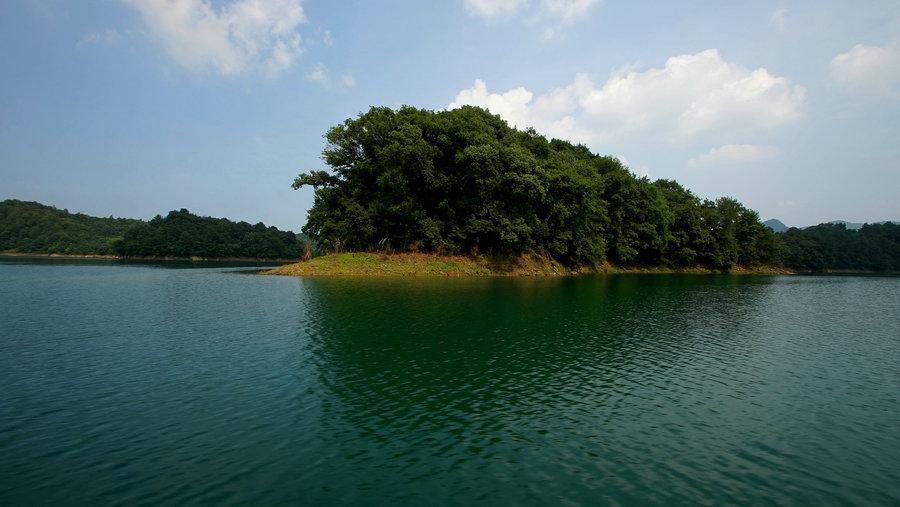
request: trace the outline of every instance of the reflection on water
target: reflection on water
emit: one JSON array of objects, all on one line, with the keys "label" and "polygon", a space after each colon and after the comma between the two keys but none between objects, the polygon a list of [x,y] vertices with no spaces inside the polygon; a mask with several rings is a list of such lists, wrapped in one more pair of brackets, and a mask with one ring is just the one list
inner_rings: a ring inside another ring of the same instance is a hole
[{"label": "reflection on water", "polygon": [[0,489],[0,503],[338,503],[575,504],[819,503],[888,504],[900,502],[900,401],[898,279],[695,276],[608,276],[550,279],[302,279],[238,276],[221,269],[161,270],[144,267],[0,265],[0,384]]},{"label": "reflection on water", "polygon": [[[588,501],[597,493],[625,502],[647,497],[639,481],[658,477],[627,474],[636,466],[664,470],[675,463],[655,463],[664,457],[653,453],[658,446],[687,447],[711,428],[703,399],[719,390],[715,379],[753,350],[753,337],[739,337],[739,330],[753,326],[767,287],[766,279],[721,278],[711,302],[709,280],[692,277],[599,277],[557,280],[443,281],[432,283],[397,281],[376,285],[366,282],[319,280],[304,282],[312,304],[305,326],[312,331],[312,357],[323,387],[333,394],[323,406],[323,424],[335,462],[346,465],[345,474],[364,463],[379,463],[361,476],[363,488],[395,500],[425,501],[438,490],[449,497],[462,487],[479,497],[502,493],[510,502],[546,497]],[[390,476],[401,477],[408,486],[399,490]],[[708,378],[694,378],[698,369],[710,370]],[[675,492],[652,492],[660,501]],[[697,425],[682,424],[687,417],[696,420]],[[718,338],[732,336],[727,346]],[[736,413],[730,416],[738,420],[747,415]]]}]

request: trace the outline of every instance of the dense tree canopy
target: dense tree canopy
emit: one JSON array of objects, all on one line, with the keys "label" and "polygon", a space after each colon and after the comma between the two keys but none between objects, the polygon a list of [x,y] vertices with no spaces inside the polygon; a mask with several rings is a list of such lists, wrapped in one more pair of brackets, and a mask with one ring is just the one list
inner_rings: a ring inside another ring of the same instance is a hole
[{"label": "dense tree canopy", "polygon": [[314,247],[305,237],[260,224],[252,225],[245,222],[233,222],[227,219],[195,216],[186,210],[172,211],[165,217],[158,216],[149,222],[134,219],[102,218],[69,212],[34,202],[7,200],[0,203],[0,252],[55,254],[114,254],[130,257],[146,256],[171,257],[236,257],[274,259],[294,259],[309,253]]},{"label": "dense tree canopy", "polygon": [[293,187],[315,186],[314,203],[303,231],[327,250],[416,250],[441,253],[478,253],[504,256],[531,253],[548,256],[570,266],[591,265],[607,260],[624,265],[704,265],[726,269],[738,263],[751,265],[769,262],[775,240],[773,233],[759,222],[758,215],[733,199],[701,200],[675,182],[637,178],[615,158],[593,154],[586,147],[512,128],[499,117],[475,106],[437,112],[407,107],[396,110],[375,106],[367,112],[328,130],[324,159],[333,171],[314,171],[297,176]]},{"label": "dense tree canopy", "polygon": [[125,231],[142,222],[138,220],[117,218],[103,218],[73,213],[35,202],[27,202],[16,200],[7,200],[0,203],[0,252],[16,252],[54,254],[114,254],[113,243],[124,235]]},{"label": "dense tree canopy", "polygon": [[856,230],[848,229],[845,224],[827,223],[803,229],[791,228],[778,236],[779,241],[777,259],[781,264],[799,271],[816,272],[828,270],[842,271],[853,270],[889,272],[900,272],[900,224],[887,222],[879,224],[867,224]]},{"label": "dense tree canopy", "polygon": [[274,259],[294,259],[301,256],[305,245],[304,239],[291,232],[281,231],[274,227],[267,227],[261,223],[251,225],[246,222],[234,222],[227,219],[197,216],[184,209],[172,211],[165,217],[158,216],[148,222],[140,224],[126,231],[122,240],[115,244],[116,253],[126,257],[146,256],[163,257],[195,257],[213,258],[232,257]]}]

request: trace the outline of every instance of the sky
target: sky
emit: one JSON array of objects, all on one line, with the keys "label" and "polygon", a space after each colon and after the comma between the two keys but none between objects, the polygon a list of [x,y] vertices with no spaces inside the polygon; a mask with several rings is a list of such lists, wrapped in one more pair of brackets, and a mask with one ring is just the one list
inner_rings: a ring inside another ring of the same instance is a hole
[{"label": "sky", "polygon": [[837,219],[856,222],[900,220],[900,3],[895,0],[854,2],[549,0],[95,0],[3,0],[0,7],[0,198],[31,200],[93,215],[147,218],[176,209],[299,231],[312,203],[312,189],[291,190],[290,183],[299,172],[326,168],[321,159],[325,130],[376,105],[407,105],[438,110],[470,104],[486,107],[514,125],[586,145],[596,153],[617,156],[641,177],[676,179],[703,199],[732,195],[759,212],[762,219],[779,218],[788,225],[804,226]]}]

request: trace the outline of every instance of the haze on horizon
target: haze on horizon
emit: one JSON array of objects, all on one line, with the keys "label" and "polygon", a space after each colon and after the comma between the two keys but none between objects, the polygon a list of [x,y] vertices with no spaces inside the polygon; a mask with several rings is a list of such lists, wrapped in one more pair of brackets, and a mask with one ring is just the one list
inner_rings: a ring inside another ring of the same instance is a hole
[{"label": "haze on horizon", "polygon": [[11,0],[0,4],[0,197],[32,200],[90,214],[146,218],[177,208],[298,231],[312,202],[311,190],[291,191],[290,183],[299,171],[324,168],[320,157],[326,129],[375,105],[449,108],[470,104],[486,107],[514,125],[587,145],[593,151],[620,157],[638,176],[675,179],[702,197],[733,196],[759,212],[762,219],[777,218],[789,225],[802,226],[838,219],[854,222],[900,220],[900,169],[900,3],[894,1],[844,2],[757,2],[722,6],[714,2],[626,2],[619,0],[489,0],[350,2],[303,0],[132,0],[74,3],[61,0]]}]

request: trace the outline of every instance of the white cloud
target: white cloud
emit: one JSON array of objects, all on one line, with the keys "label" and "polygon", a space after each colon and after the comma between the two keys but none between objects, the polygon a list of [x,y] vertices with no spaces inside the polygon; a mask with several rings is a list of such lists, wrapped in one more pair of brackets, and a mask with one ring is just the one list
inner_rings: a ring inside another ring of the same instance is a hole
[{"label": "white cloud", "polygon": [[307,81],[318,84],[326,88],[332,89],[335,83],[346,89],[355,87],[356,83],[355,77],[351,74],[347,73],[343,74],[338,78],[333,78],[327,67],[323,63],[318,63],[304,74],[304,77]]},{"label": "white cloud", "polygon": [[102,31],[91,31],[84,35],[77,43],[78,46],[84,46],[103,43],[101,44],[113,45],[117,43],[120,37],[119,32],[115,29],[109,28]]},{"label": "white cloud", "polygon": [[529,24],[542,27],[542,38],[547,39],[556,38],[567,24],[583,17],[593,7],[600,4],[602,0],[464,0],[464,6],[469,14],[488,20],[493,20],[511,17],[523,11],[530,12]]},{"label": "white cloud", "polygon": [[634,165],[624,156],[619,155],[615,157],[625,166],[628,167],[631,172],[640,178],[654,179],[652,174],[648,166],[644,165]]},{"label": "white cloud", "polygon": [[784,200],[779,202],[778,201],[777,206],[784,208],[796,208],[801,206],[801,203],[798,202],[793,200]]},{"label": "white cloud", "polygon": [[484,81],[476,80],[472,88],[461,90],[447,108],[468,104],[485,107],[519,127],[531,126],[547,135],[589,144],[623,138],[636,133],[656,134],[671,143],[686,143],[705,133],[724,130],[742,132],[767,129],[790,123],[803,117],[802,107],[805,100],[805,90],[788,79],[772,75],[764,68],[750,70],[722,59],[717,50],[711,49],[699,53],[670,57],[662,68],[653,68],[640,72],[630,68],[614,71],[600,87],[586,74],[578,74],[572,83],[551,90],[538,96],[522,86],[503,93],[490,93]]},{"label": "white cloud", "polygon": [[788,10],[785,8],[779,8],[772,13],[770,19],[770,23],[782,31],[784,30],[786,26]]},{"label": "white cloud", "polygon": [[730,144],[711,149],[708,153],[701,154],[688,160],[687,166],[696,168],[705,167],[728,166],[754,162],[771,158],[777,155],[779,151],[776,147],[745,144]]},{"label": "white cloud", "polygon": [[830,66],[830,73],[833,80],[838,84],[848,89],[900,99],[900,46],[896,45],[883,47],[858,44],[848,51],[837,55],[832,60]]},{"label": "white cloud", "polygon": [[466,105],[475,105],[487,108],[494,114],[498,114],[509,122],[523,128],[529,126],[531,114],[529,104],[533,96],[531,92],[522,87],[510,90],[502,94],[492,94],[487,91],[486,83],[477,78],[472,88],[460,91],[453,102],[447,108],[454,109]]},{"label": "white cloud", "polygon": [[470,14],[487,19],[492,19],[511,15],[515,13],[526,4],[526,0],[464,0],[464,5],[466,9]]},{"label": "white cloud", "polygon": [[261,68],[273,76],[290,67],[301,52],[301,38],[296,28],[307,20],[299,0],[236,0],[216,9],[209,0],[125,0],[140,12],[150,32],[160,40],[168,54],[178,63],[191,71],[200,73],[214,71],[226,76],[243,73],[255,68]]},{"label": "white cloud", "polygon": [[325,64],[319,63],[310,70],[306,72],[304,76],[306,80],[312,82],[324,85],[326,85],[330,82],[330,78]]},{"label": "white cloud", "polygon": [[542,0],[542,10],[545,16],[549,18],[565,22],[574,20],[581,16],[585,15],[591,8],[600,3],[600,0]]},{"label": "white cloud", "polygon": [[325,29],[322,36],[322,41],[325,45],[329,46],[333,46],[333,38],[330,30]]}]

